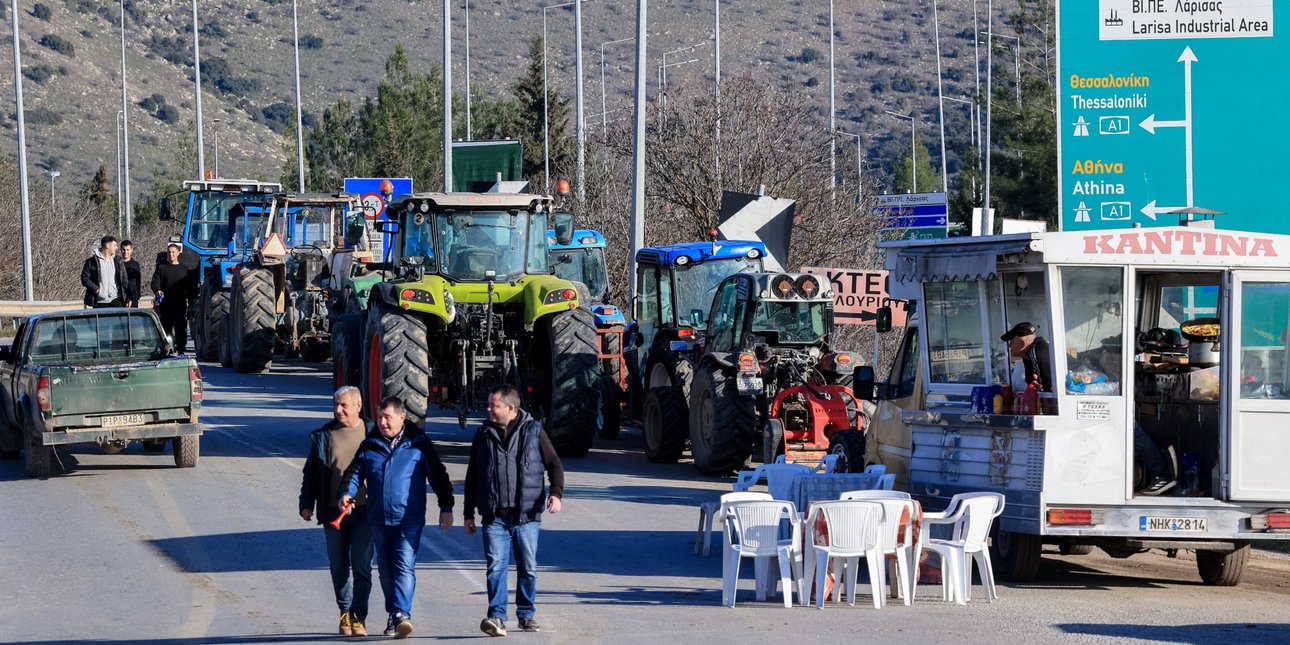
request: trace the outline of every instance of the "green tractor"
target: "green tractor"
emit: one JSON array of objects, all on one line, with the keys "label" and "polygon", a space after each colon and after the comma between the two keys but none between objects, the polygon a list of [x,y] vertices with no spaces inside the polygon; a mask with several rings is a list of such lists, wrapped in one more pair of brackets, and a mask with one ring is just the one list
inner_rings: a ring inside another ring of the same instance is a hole
[{"label": "green tractor", "polygon": [[[403,398],[410,418],[423,425],[430,404],[454,410],[463,428],[470,413],[484,408],[491,387],[510,383],[520,389],[526,409],[540,418],[558,453],[567,456],[583,455],[590,450],[598,421],[600,369],[596,326],[590,310],[580,307],[576,285],[552,275],[548,253],[547,229],[552,224],[565,244],[572,236],[572,218],[553,216],[550,196],[490,193],[421,193],[397,197],[387,208],[391,221],[382,231],[394,234],[389,279],[370,288],[366,316],[344,315],[336,322],[345,344],[337,346],[336,381],[358,384],[373,412],[384,395]],[[346,373],[341,366],[357,364],[359,368]]]}]

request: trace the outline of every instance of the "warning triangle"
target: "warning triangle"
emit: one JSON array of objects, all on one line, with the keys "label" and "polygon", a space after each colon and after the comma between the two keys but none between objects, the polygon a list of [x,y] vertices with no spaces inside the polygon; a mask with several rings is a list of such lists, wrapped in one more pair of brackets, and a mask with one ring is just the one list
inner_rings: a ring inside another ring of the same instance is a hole
[{"label": "warning triangle", "polygon": [[275,232],[270,235],[261,249],[261,254],[267,257],[275,257],[279,258],[284,257],[286,253],[285,248],[282,242],[279,234]]}]

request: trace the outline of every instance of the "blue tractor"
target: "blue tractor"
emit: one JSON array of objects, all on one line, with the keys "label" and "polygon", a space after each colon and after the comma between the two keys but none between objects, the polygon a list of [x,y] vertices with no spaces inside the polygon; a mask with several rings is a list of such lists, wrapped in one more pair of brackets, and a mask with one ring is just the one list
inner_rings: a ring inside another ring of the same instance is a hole
[{"label": "blue tractor", "polygon": [[172,218],[171,199],[187,192],[185,221],[182,239],[185,248],[180,260],[197,273],[200,287],[190,326],[197,358],[210,361],[219,360],[219,350],[229,307],[229,291],[234,263],[220,261],[235,255],[241,255],[251,240],[252,231],[258,230],[259,221],[264,215],[263,209],[246,209],[247,205],[264,203],[281,190],[281,184],[248,180],[208,179],[184,182],[182,191],[163,197],[160,202],[160,216],[164,221]]},{"label": "blue tractor", "polygon": [[620,309],[610,303],[610,284],[605,254],[606,242],[603,234],[592,230],[576,230],[568,244],[559,244],[554,231],[548,231],[548,249],[554,273],[561,278],[573,282],[580,291],[579,302],[590,308],[594,318],[599,340],[599,355],[602,367],[601,392],[602,407],[598,427],[598,437],[605,439],[617,439],[621,428],[622,407],[627,401],[625,394],[628,388],[627,371],[623,354],[623,339],[627,321]]},{"label": "blue tractor", "polygon": [[652,462],[669,463],[679,460],[689,437],[689,391],[694,372],[693,365],[697,344],[705,327],[716,288],[727,277],[734,274],[762,272],[766,248],[760,241],[711,241],[643,248],[636,253],[637,294],[633,304],[635,321],[627,328],[626,360],[632,410],[640,410],[647,458]]}]

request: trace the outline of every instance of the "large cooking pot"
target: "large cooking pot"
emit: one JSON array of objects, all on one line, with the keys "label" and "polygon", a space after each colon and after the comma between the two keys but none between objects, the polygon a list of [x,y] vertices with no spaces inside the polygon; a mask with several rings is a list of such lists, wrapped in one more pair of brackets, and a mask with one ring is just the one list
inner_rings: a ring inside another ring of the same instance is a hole
[{"label": "large cooking pot", "polygon": [[1193,340],[1188,346],[1188,364],[1197,367],[1211,367],[1219,363],[1220,345],[1217,339],[1210,340]]}]

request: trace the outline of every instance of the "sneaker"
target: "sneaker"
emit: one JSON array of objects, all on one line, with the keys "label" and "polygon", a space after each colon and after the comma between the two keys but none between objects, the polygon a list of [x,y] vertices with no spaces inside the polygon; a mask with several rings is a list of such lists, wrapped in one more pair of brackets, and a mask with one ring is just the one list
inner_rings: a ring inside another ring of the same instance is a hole
[{"label": "sneaker", "polygon": [[488,617],[481,622],[480,626],[480,630],[492,637],[503,637],[507,635],[507,632],[504,621],[495,617]]},{"label": "sneaker", "polygon": [[410,615],[403,612],[399,612],[394,616],[395,626],[395,632],[394,637],[397,639],[405,639],[413,632],[413,626],[410,620]]},{"label": "sneaker", "polygon": [[339,619],[339,634],[345,636],[352,636],[352,623],[351,614],[347,611],[341,611]]},{"label": "sneaker", "polygon": [[1174,487],[1177,483],[1176,480],[1169,479],[1162,477],[1154,477],[1148,485],[1140,493],[1149,496],[1158,496]]},{"label": "sneaker", "polygon": [[351,622],[352,636],[359,637],[365,637],[369,635],[366,629],[364,620],[351,616]]},{"label": "sneaker", "polygon": [[395,615],[392,615],[388,618],[386,627],[383,633],[383,635],[388,637],[392,637],[396,635],[396,619]]},{"label": "sneaker", "polygon": [[526,632],[536,632],[540,631],[540,626],[534,617],[520,617],[518,621],[520,629]]}]

